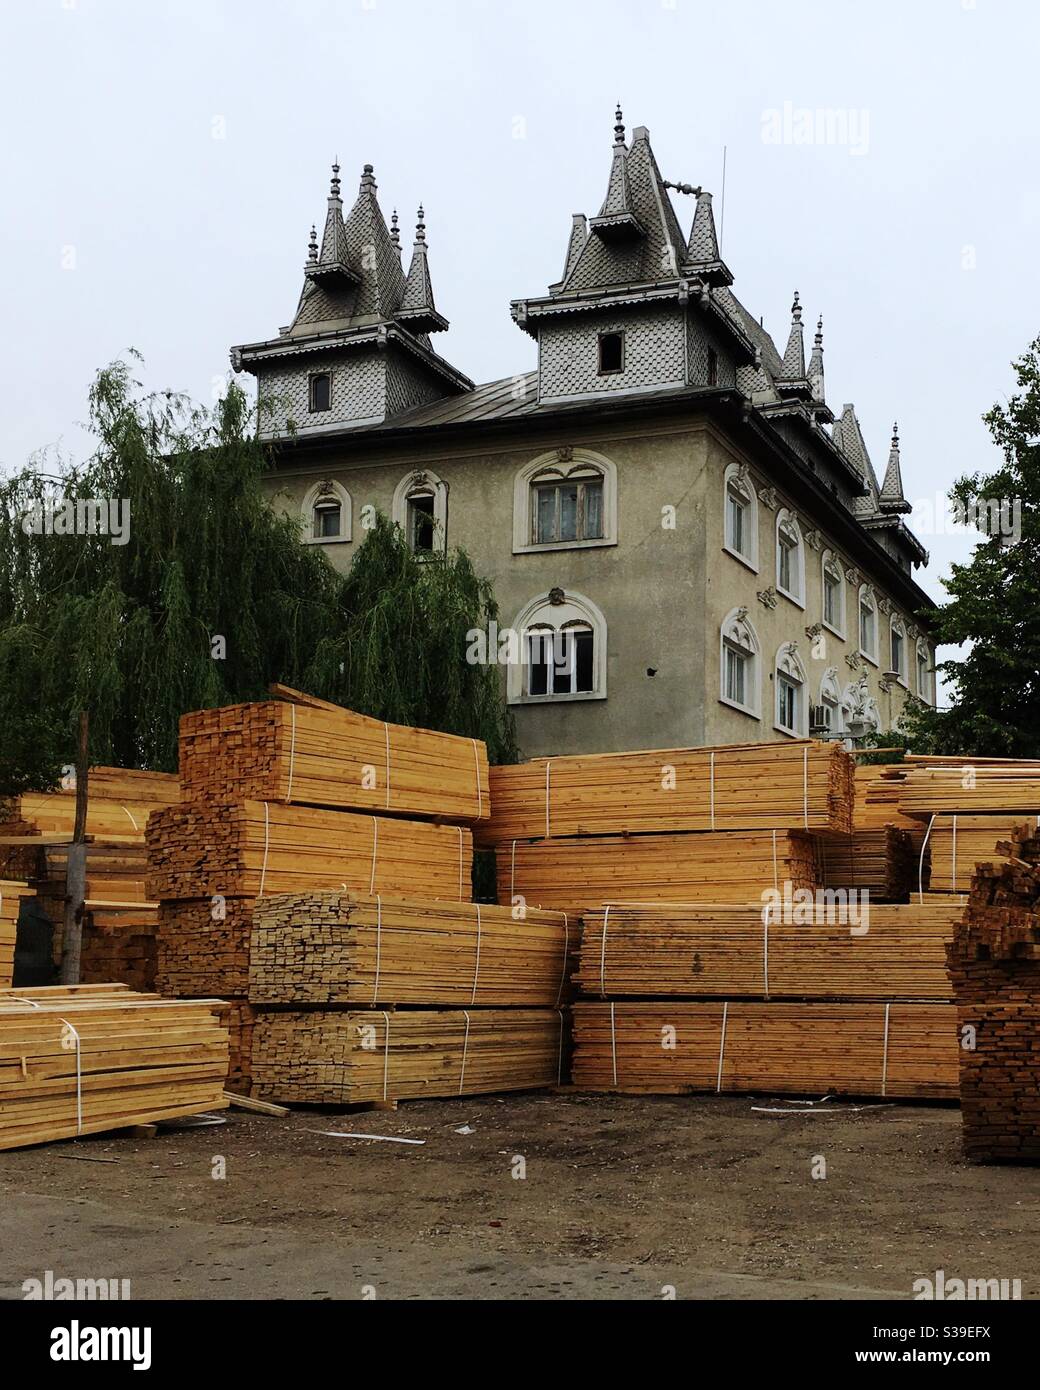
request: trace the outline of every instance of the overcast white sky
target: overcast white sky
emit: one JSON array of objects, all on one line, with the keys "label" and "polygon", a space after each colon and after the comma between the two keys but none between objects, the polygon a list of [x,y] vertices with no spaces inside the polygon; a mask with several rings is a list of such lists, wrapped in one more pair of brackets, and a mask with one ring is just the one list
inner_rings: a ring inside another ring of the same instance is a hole
[{"label": "overcast white sky", "polygon": [[[615,100],[622,100],[627,126],[647,124],[664,177],[711,187],[720,217],[723,146],[728,148],[723,247],[739,296],[782,344],[796,286],[811,326],[823,311],[828,402],[855,402],[876,467],[883,472],[892,420],[899,419],[907,496],[934,498],[958,473],[997,462],[980,414],[1012,388],[1010,363],[1040,331],[1036,260],[1040,223],[1036,112],[1040,9],[1034,0],[784,0],[219,0],[5,0],[0,15],[0,157],[6,237],[0,272],[4,327],[0,468],[12,469],[47,444],[83,456],[86,387],[96,368],[134,345],[147,357],[147,381],[209,399],[233,343],[269,336],[291,319],[312,221],[322,222],[331,158],[339,154],[348,206],[365,160],[374,163],[384,213],[397,206],[409,246],[415,206],[424,200],[437,305],[453,322],[437,348],[478,382],[532,367],[535,345],[509,320],[509,299],[543,291],[559,275],[572,211],[596,212],[607,184]],[[924,534],[934,562],[922,581],[933,595],[950,560],[969,555],[970,536]],[[801,141],[805,111],[845,112],[846,142]],[[687,229],[692,200],[677,199]]]}]

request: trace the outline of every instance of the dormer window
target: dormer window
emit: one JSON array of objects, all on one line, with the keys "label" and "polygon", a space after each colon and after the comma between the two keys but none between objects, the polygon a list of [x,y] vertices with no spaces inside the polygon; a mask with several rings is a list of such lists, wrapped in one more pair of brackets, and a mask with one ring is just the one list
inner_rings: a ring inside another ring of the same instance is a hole
[{"label": "dormer window", "polygon": [[598,342],[598,371],[600,375],[621,373],[624,369],[624,332],[607,332],[599,335]]},{"label": "dormer window", "polygon": [[327,373],[317,373],[311,375],[309,379],[309,408],[311,413],[328,411],[331,407],[331,375]]}]

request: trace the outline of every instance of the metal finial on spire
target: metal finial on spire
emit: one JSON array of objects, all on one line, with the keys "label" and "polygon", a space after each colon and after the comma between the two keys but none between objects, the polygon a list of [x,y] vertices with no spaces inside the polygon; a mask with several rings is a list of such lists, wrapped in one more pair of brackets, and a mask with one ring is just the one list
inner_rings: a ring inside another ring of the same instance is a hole
[{"label": "metal finial on spire", "polygon": [[338,162],[338,156],[336,156],[332,165],[331,187],[330,188],[331,196],[338,198],[340,195],[340,180],[339,176],[340,166]]},{"label": "metal finial on spire", "polygon": [[796,322],[801,322],[802,312],[799,296],[799,292],[795,289],[794,294],[792,308],[792,315]]},{"label": "metal finial on spire", "polygon": [[397,209],[393,209],[391,217],[390,238],[394,245],[400,247],[399,224]]},{"label": "metal finial on spire", "polygon": [[374,192],[376,188],[376,182],[374,176],[374,166],[369,163],[364,164],[360,185],[361,191],[370,191]]},{"label": "metal finial on spire", "polygon": [[815,346],[822,347],[822,314],[818,320],[814,342]]},{"label": "metal finial on spire", "polygon": [[318,252],[318,248],[316,226],[312,224],[308,249],[309,251],[309,260],[313,262],[317,260]]},{"label": "metal finial on spire", "polygon": [[625,144],[625,128],[620,103],[616,105],[614,134],[616,146]]},{"label": "metal finial on spire", "polygon": [[893,431],[891,443],[891,449],[899,449],[898,423],[894,422],[893,427]]},{"label": "metal finial on spire", "polygon": [[425,243],[425,223],[424,219],[425,215],[423,206],[420,204],[417,214],[416,237],[416,242]]}]

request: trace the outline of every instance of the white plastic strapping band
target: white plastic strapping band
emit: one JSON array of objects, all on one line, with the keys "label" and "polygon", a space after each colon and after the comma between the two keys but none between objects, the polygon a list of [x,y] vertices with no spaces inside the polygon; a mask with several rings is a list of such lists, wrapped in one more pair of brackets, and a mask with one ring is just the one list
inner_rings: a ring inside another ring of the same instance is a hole
[{"label": "white plastic strapping band", "polygon": [[560,1020],[560,1028],[558,1046],[558,1080],[557,1085],[562,1084],[562,1065],[564,1041],[564,1028],[565,1024],[564,1013],[562,1009],[558,1009]]},{"label": "white plastic strapping band", "polygon": [[481,906],[479,902],[474,904],[476,912],[477,929],[474,972],[471,999],[471,1004],[475,1004],[477,993],[480,961],[482,928],[481,911]]},{"label": "white plastic strapping band", "polygon": [[937,814],[933,813],[930,818],[928,826],[922,844],[919,862],[919,900],[923,905],[923,867],[925,855],[934,822]]},{"label": "white plastic strapping band", "polygon": [[385,742],[385,784],[386,788],[385,797],[385,808],[389,810],[390,804],[391,762],[390,739],[390,725],[384,720]]},{"label": "white plastic strapping band", "polygon": [[286,797],[286,802],[291,804],[293,786],[297,728],[296,707],[295,703],[290,703],[291,717],[291,734],[288,782]]},{"label": "white plastic strapping band", "polygon": [[772,832],[772,851],[773,865],[774,891],[778,891],[777,841],[777,832],[774,828]]},{"label": "white plastic strapping band", "polygon": [[468,1050],[468,1044],[470,1029],[470,1016],[468,1011],[464,1011],[465,1023],[465,1027],[464,1042],[459,1083],[458,1094],[462,1094]]},{"label": "white plastic strapping band", "polygon": [[383,1100],[386,1101],[388,1097],[388,1069],[390,1038],[390,1017],[387,1012],[382,1011],[385,1026],[384,1049],[383,1096]]},{"label": "white plastic strapping band", "polygon": [[459,841],[459,902],[464,901],[466,897],[464,890],[464,839],[462,827],[456,827],[458,831]]},{"label": "white plastic strapping band", "polygon": [[709,770],[710,774],[709,802],[710,810],[710,824],[713,832],[715,829],[715,753],[713,750],[710,754]]},{"label": "white plastic strapping band", "polygon": [[373,838],[369,893],[373,894],[375,890],[378,844],[378,821],[376,817],[372,815],[373,833]]},{"label": "white plastic strapping band", "polygon": [[259,886],[258,896],[263,897],[268,863],[270,841],[269,805],[265,800],[263,804],[264,808],[264,854]]},{"label": "white plastic strapping band", "polygon": [[613,1086],[616,1090],[618,1084],[617,1067],[616,1033],[615,1018],[615,1002],[611,1000],[610,1007],[611,1041]]},{"label": "white plastic strapping band", "polygon": [[[81,1040],[77,1029],[66,1019],[62,1017],[58,1020],[68,1029],[75,1041],[76,1067],[76,1097],[77,1119],[77,1134],[83,1133],[82,1095]],[[64,1050],[64,1037],[61,1043]]]},{"label": "white plastic strapping band", "polygon": [[564,911],[564,941],[561,965],[561,971],[556,1004],[559,1008],[565,983],[569,948],[569,925],[567,913]]},{"label": "white plastic strapping band", "polygon": [[515,881],[515,856],[517,840],[513,838],[511,849],[510,889],[510,898],[511,904],[514,897]]},{"label": "white plastic strapping band", "polygon": [[610,905],[606,905],[604,911],[601,944],[600,981],[600,987],[601,999],[606,997],[604,974],[605,974],[605,958],[608,924]]},{"label": "white plastic strapping band", "polygon": [[772,904],[768,903],[764,906],[763,915],[763,990],[765,998],[769,998],[769,917]]},{"label": "white plastic strapping band", "polygon": [[137,822],[133,815],[128,808],[124,806],[123,810],[130,820],[134,828],[135,832],[139,832],[139,827]]},{"label": "white plastic strapping band", "polygon": [[952,818],[952,853],[951,876],[951,891],[956,891],[957,849],[957,816],[955,813]]},{"label": "white plastic strapping band", "polygon": [[886,1002],[885,1006],[884,1025],[884,1037],[883,1060],[881,1087],[881,1095],[886,1097],[887,1091],[887,1071],[889,1040],[890,1004]]},{"label": "white plastic strapping band", "polygon": [[723,1003],[723,1011],[721,1028],[719,1058],[718,1062],[716,1091],[721,1093],[722,1083],[723,1068],[728,1016],[728,1000]]},{"label": "white plastic strapping band", "polygon": [[377,895],[376,952],[375,974],[372,1001],[374,1005],[378,1000],[381,966],[381,895]]},{"label": "white plastic strapping band", "polygon": [[482,791],[478,740],[474,737],[472,741],[474,753],[476,781],[477,801],[477,818],[481,819],[483,814]]},{"label": "white plastic strapping band", "polygon": [[803,745],[803,806],[804,828],[809,829],[808,804],[808,745]]}]

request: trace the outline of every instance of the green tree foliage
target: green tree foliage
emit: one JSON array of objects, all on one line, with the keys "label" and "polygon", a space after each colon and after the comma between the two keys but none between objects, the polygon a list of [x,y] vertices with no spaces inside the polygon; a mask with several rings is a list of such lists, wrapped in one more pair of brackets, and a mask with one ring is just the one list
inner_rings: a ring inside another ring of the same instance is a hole
[{"label": "green tree foliage", "polygon": [[[1005,404],[996,404],[984,418],[1004,463],[995,473],[964,476],[950,493],[959,514],[978,518],[983,537],[967,565],[954,565],[945,586],[951,598],[939,608],[936,637],[941,644],[968,644],[967,653],[939,664],[954,692],[951,706],[941,711],[918,707],[903,719],[915,751],[984,756],[1040,756],[1040,337],[1014,365],[1018,389]],[[1016,504],[1020,511],[1021,539],[1001,534],[1016,517]],[[997,502],[1004,504],[1002,522],[996,517]]]},{"label": "green tree foliage", "polygon": [[[0,484],[0,796],[54,785],[61,766],[72,761],[78,711],[89,711],[91,761],[130,767],[176,768],[178,717],[185,711],[263,697],[273,679],[369,713],[490,739],[496,757],[509,757],[514,744],[495,669],[465,664],[464,631],[495,610],[490,592],[461,554],[425,566],[414,559],[398,532],[381,521],[342,579],[318,548],[301,545],[298,522],[273,508],[264,485],[271,458],[252,432],[250,404],[236,387],[210,412],[170,392],[144,396],[126,363],[118,362],[98,374],[89,396],[89,421],[98,447],[83,467],[60,466],[53,476],[31,467]],[[125,499],[129,509],[129,540],[120,546],[107,535],[32,534],[22,519],[57,499]]]}]

